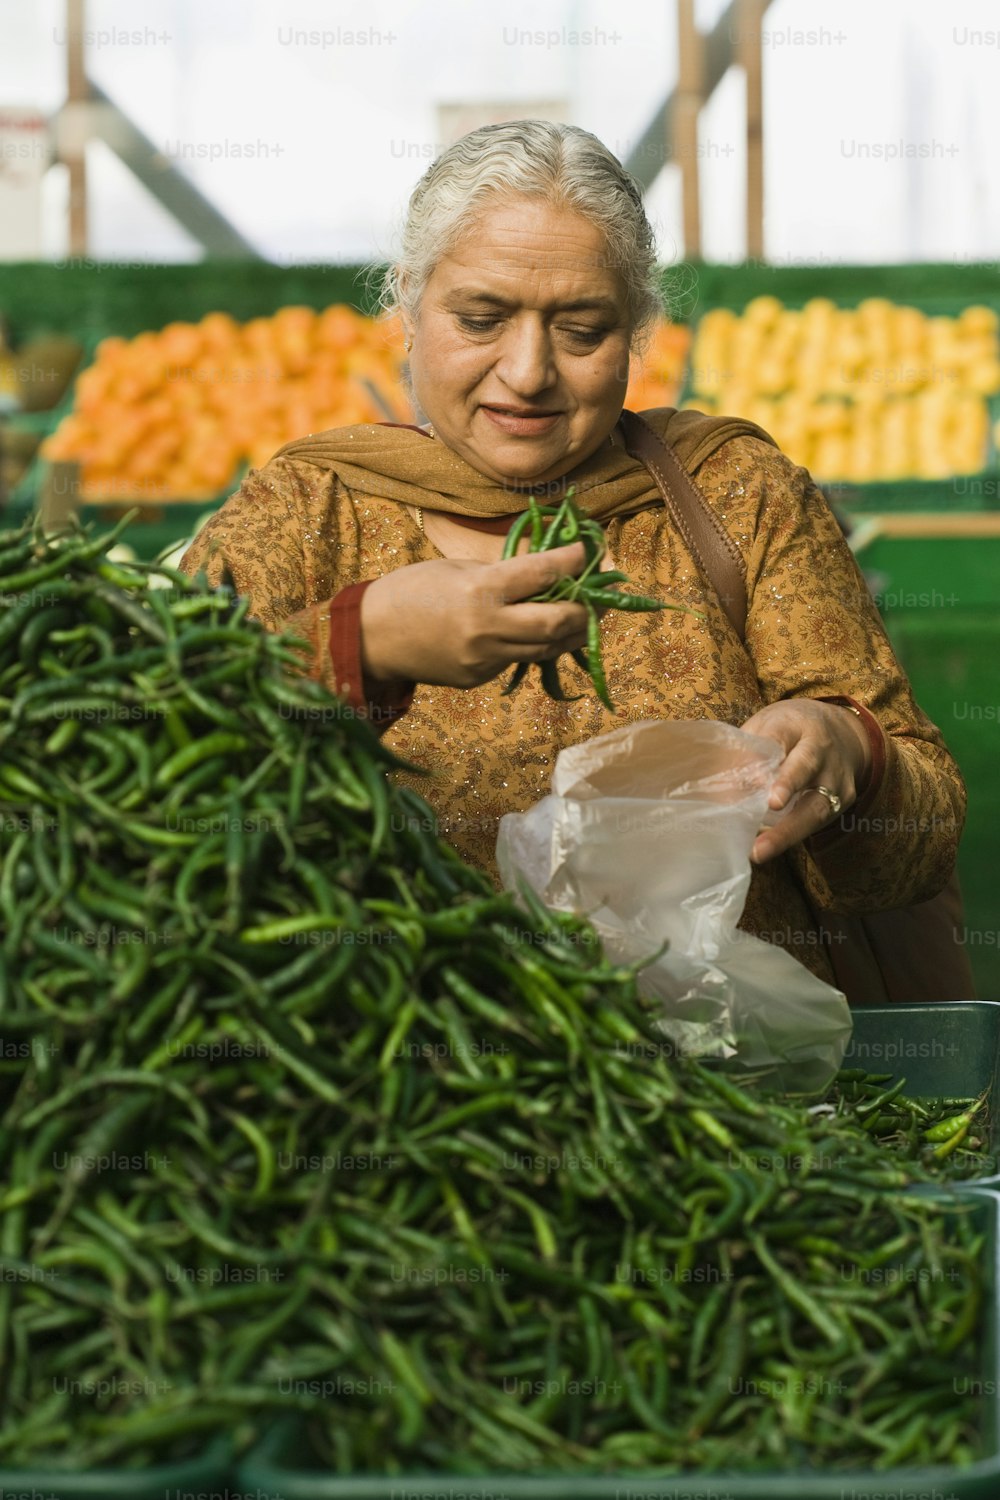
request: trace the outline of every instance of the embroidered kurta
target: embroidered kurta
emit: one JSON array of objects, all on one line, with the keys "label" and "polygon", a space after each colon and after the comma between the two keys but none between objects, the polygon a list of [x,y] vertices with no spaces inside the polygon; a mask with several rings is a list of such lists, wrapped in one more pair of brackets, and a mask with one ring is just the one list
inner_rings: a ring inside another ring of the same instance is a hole
[{"label": "embroidered kurta", "polygon": [[[738,726],[764,705],[784,698],[849,696],[872,712],[886,736],[884,769],[855,805],[818,838],[754,870],[741,927],[784,947],[825,980],[833,975],[802,888],[819,904],[847,912],[884,909],[927,899],[943,886],[952,868],[965,812],[965,786],[939,732],[915,703],[859,569],[821,493],[807,474],[769,444],[753,436],[735,436],[690,470],[703,494],[738,547],[746,569],[748,606],[745,643],[739,639],[694,557],[660,505],[606,521],[605,530],[613,566],[627,572],[632,590],[692,606],[706,619],[668,610],[646,615],[609,611],[601,624],[608,686],[618,713],[611,715],[592,694],[572,703],[555,703],[540,690],[534,670],[512,697],[501,696],[505,675],[472,690],[417,684],[409,708],[383,731],[386,745],[429,773],[419,778],[395,772],[431,803],[443,834],[465,858],[496,877],[495,847],[500,816],[527,808],[546,794],[558,750],[631,722],[651,718],[711,718]],[[331,603],[341,591],[404,566],[441,557],[402,503],[353,489],[328,468],[297,458],[277,458],[248,479],[201,531],[182,564],[218,582],[227,565],[238,592],[250,594],[253,614],[270,629],[291,625],[313,642],[317,675],[333,689],[358,696],[356,653],[331,652]],[[567,691],[585,691],[589,679],[565,656],[559,666]]]}]

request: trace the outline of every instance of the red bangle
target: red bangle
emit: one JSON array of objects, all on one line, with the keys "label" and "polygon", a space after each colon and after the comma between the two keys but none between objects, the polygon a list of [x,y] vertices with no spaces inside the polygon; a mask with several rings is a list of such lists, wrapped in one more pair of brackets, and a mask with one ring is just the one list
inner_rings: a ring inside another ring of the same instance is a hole
[{"label": "red bangle", "polygon": [[408,684],[398,692],[389,692],[377,698],[369,698],[366,693],[361,658],[360,606],[364,591],[373,580],[366,580],[342,589],[331,601],[329,640],[335,691],[341,695],[357,716],[368,719],[380,733],[407,711],[413,700],[415,684]]},{"label": "red bangle", "polygon": [[863,801],[868,802],[880,786],[886,763],[886,743],[884,731],[875,716],[862,704],[848,696],[838,695],[817,700],[845,707],[859,718],[868,738],[871,755],[871,760],[865,780],[856,790],[855,808]]},{"label": "red bangle", "polygon": [[[844,694],[818,698],[817,701],[843,707],[855,713],[864,728],[868,738],[871,752],[871,761],[866,779],[858,791],[854,802],[848,810],[852,815],[852,819],[867,808],[877,795],[885,770],[887,755],[885,734],[879,722],[864,705]],[[849,831],[842,826],[842,818],[838,818],[808,839],[810,847],[823,847]]]}]

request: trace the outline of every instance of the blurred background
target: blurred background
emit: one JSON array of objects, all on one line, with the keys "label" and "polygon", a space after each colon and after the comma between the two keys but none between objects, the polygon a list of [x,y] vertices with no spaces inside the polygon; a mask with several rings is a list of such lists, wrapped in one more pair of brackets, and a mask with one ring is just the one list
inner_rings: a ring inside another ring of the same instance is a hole
[{"label": "blurred background", "polygon": [[1000,910],[993,894],[1000,686],[995,668],[1000,550],[1000,177],[993,160],[1000,131],[1000,14],[993,0],[771,0],[553,0],[544,8],[511,0],[496,15],[452,0],[211,0],[32,0],[0,0],[0,506],[11,521],[40,508],[46,517],[107,521],[138,504],[130,545],[146,557],[183,542],[241,479],[291,437],[352,422],[413,419],[398,327],[373,315],[377,266],[391,258],[409,192],[440,149],[477,124],[532,114],[592,129],[640,179],[657,232],[669,312],[632,372],[628,406],[684,405],[751,416],[817,477],[840,510],[919,698],[954,747],[970,785],[970,820],[961,857],[969,904],[967,942],[985,997],[1000,998]]},{"label": "blurred background", "polygon": [[[489,107],[554,114],[590,129],[627,161],[678,80],[678,5],[671,0],[553,0],[542,9],[526,0],[508,0],[494,18],[457,0],[287,0],[145,0],[85,0],[85,75],[148,138],[162,165],[194,183],[258,255],[272,261],[353,262],[384,258],[408,193],[441,144]],[[732,57],[699,115],[698,148],[702,180],[703,256],[716,262],[745,259],[746,81],[737,57],[762,10],[764,253],[773,264],[1000,259],[1000,175],[992,167],[993,144],[1000,133],[1000,16],[991,0],[957,0],[945,7],[926,0],[776,0],[764,8],[705,1],[693,6],[694,22],[707,35],[723,17]],[[99,138],[86,144],[87,254],[99,259],[193,261],[203,249]],[[66,100],[70,22],[66,0],[3,1],[0,101],[57,119]],[[0,255],[68,255],[69,168],[49,166],[42,142],[32,165],[43,178],[40,220],[21,245],[6,222],[0,232]],[[684,252],[680,165],[657,140],[640,156],[665,262]],[[3,173],[8,179],[17,162],[3,152]],[[70,148],[71,120],[56,137]]]}]

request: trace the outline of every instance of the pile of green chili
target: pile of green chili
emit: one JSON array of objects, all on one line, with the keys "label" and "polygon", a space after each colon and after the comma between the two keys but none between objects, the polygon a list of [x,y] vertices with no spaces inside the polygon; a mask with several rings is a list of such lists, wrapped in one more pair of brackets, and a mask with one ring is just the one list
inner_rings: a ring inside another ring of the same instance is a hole
[{"label": "pile of green chili", "polygon": [[106,538],[40,538],[28,530],[0,534],[0,1362],[0,1468],[130,1466],[189,1454],[219,1429],[244,1444],[280,1411],[302,1413],[318,1451],[337,1472],[847,1468],[967,1461],[978,1454],[980,1401],[954,1389],[955,1369],[979,1373],[984,1233],[969,1203],[906,1193],[922,1164],[897,1162],[858,1124],[805,1105],[761,1101],[710,1070],[671,1057],[631,971],[609,963],[586,922],[499,894],[440,840],[425,802],[385,778],[395,760],[348,708],[300,673],[300,647],[248,620],[246,601],[178,575],[156,590],[145,567],[109,564]]}]

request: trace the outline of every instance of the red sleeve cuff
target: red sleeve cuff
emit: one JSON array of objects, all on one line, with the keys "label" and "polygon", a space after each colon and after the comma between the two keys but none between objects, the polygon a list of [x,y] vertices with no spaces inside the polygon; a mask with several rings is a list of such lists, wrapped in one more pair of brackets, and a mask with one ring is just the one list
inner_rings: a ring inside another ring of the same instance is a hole
[{"label": "red sleeve cuff", "polygon": [[[839,705],[855,712],[868,736],[871,753],[871,762],[867,778],[859,790],[855,801],[848,810],[852,816],[852,827],[857,816],[865,813],[877,796],[886,768],[887,753],[885,733],[875,716],[862,704],[848,696],[838,695],[818,699],[817,701]],[[849,830],[843,828],[842,819],[838,819],[810,838],[809,847],[820,850]]]},{"label": "red sleeve cuff", "polygon": [[361,661],[361,635],[360,612],[363,595],[372,580],[366,580],[343,589],[331,600],[329,641],[334,689],[360,717],[368,719],[377,732],[381,733],[406,712],[412,704],[416,684],[411,683],[400,692],[388,691],[371,696],[365,682]]}]

